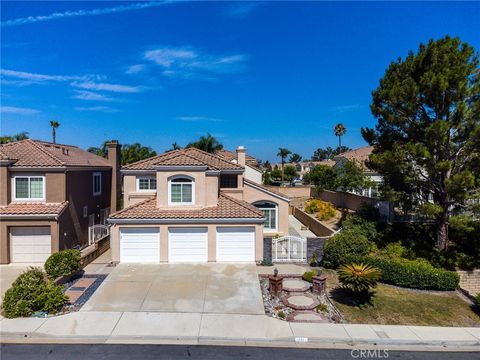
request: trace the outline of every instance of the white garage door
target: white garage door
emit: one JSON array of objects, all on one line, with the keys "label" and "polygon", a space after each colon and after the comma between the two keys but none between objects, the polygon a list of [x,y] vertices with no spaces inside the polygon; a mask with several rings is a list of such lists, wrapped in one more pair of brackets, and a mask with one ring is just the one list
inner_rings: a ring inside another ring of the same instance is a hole
[{"label": "white garage door", "polygon": [[11,259],[11,263],[44,263],[51,254],[51,238],[50,227],[15,227],[10,229]]},{"label": "white garage door", "polygon": [[170,262],[208,262],[208,228],[169,228],[169,240],[168,249]]},{"label": "white garage door", "polygon": [[222,262],[246,262],[255,261],[255,229],[252,227],[217,227],[216,247],[217,251],[217,261]]},{"label": "white garage door", "polygon": [[129,263],[160,263],[160,243],[159,228],[120,228],[120,262]]}]

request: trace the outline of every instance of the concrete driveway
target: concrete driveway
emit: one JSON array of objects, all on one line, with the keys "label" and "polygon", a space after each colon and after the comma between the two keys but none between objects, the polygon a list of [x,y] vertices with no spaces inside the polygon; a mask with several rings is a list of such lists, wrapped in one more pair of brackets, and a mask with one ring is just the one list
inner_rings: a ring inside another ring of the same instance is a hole
[{"label": "concrete driveway", "polygon": [[133,311],[154,312],[211,313],[234,314],[264,314],[263,302],[255,264],[232,264],[210,263],[208,264],[162,264],[158,265],[128,264],[119,264],[111,273],[82,308],[81,311],[98,311],[129,312]]},{"label": "concrete driveway", "polygon": [[[3,301],[3,297],[6,291],[10,288],[12,284],[19,275],[23,272],[29,268],[29,265],[15,265],[9,264],[7,265],[0,265],[0,306]],[[42,264],[39,265],[42,266]]]}]

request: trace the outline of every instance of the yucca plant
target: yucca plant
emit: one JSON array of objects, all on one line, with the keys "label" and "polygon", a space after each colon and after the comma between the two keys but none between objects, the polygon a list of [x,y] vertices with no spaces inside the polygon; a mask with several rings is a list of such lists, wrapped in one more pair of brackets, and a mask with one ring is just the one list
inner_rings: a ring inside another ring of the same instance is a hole
[{"label": "yucca plant", "polygon": [[368,294],[371,288],[375,287],[381,275],[381,271],[377,268],[368,264],[361,264],[354,263],[346,265],[342,265],[338,270],[339,281],[341,282],[343,286],[349,289],[356,294]]}]

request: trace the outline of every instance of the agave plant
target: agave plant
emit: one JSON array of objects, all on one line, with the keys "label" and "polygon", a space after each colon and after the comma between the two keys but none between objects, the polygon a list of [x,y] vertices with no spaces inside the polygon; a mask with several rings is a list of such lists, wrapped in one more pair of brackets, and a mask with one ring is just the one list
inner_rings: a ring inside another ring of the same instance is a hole
[{"label": "agave plant", "polygon": [[349,289],[354,293],[359,294],[364,294],[368,293],[371,288],[375,287],[381,275],[381,271],[377,268],[368,264],[359,264],[354,263],[350,264],[341,266],[338,271],[339,279],[343,286]]}]

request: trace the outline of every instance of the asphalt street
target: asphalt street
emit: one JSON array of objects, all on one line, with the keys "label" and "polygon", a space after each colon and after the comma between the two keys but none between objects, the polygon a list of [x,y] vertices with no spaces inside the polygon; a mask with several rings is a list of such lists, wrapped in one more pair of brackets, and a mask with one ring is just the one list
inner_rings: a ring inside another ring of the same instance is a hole
[{"label": "asphalt street", "polygon": [[358,359],[392,359],[423,360],[471,360],[480,358],[480,352],[461,352],[439,351],[428,352],[422,351],[389,351],[387,347],[369,351],[358,348],[345,350],[339,349],[278,348],[271,347],[221,346],[183,345],[152,345],[110,344],[0,344],[0,360],[75,360],[79,359],[126,360],[132,359],[147,360],[151,359],[160,360],[190,359],[201,360],[232,359],[247,359],[251,360],[264,359],[280,360],[295,359],[347,360]]}]

